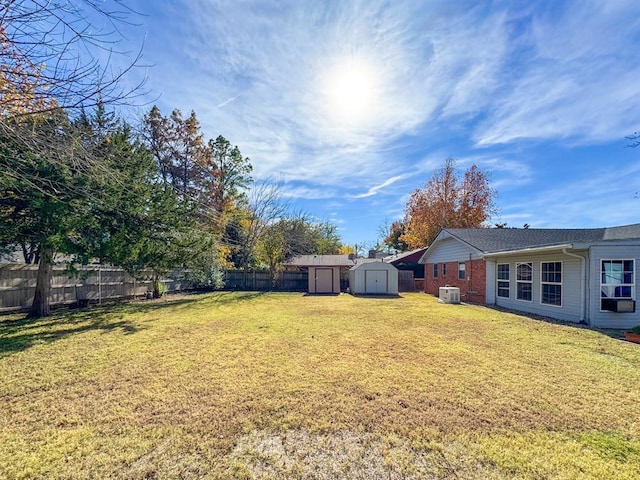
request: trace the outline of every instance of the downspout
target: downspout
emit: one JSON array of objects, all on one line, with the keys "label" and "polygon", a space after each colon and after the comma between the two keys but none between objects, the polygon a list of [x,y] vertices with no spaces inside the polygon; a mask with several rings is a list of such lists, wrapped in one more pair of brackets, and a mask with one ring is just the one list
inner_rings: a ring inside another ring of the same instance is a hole
[{"label": "downspout", "polygon": [[567,248],[563,248],[562,252],[566,255],[572,257],[580,259],[581,263],[581,287],[580,296],[581,300],[580,309],[580,322],[585,324],[585,302],[586,294],[585,296],[586,286],[585,274],[586,268],[586,260],[583,256],[568,252]]},{"label": "downspout", "polygon": [[472,261],[472,253],[469,253],[469,266],[468,287],[468,299],[470,299],[472,295],[473,290],[472,277],[473,276],[472,271],[472,266],[473,268]]}]

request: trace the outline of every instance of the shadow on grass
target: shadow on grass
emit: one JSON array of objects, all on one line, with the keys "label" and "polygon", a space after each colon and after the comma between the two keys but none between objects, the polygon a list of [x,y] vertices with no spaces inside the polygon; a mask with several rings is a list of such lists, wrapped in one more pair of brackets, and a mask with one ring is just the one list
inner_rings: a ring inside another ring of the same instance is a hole
[{"label": "shadow on grass", "polygon": [[261,297],[267,294],[269,292],[261,291],[218,291],[207,299],[214,304],[223,305],[253,300]]},{"label": "shadow on grass", "polygon": [[386,294],[388,295],[380,294],[362,294],[358,293],[360,294],[353,294],[351,295],[355,298],[362,299],[378,299],[391,300],[404,298],[399,294]]},{"label": "shadow on grass", "polygon": [[25,350],[35,345],[53,342],[74,335],[90,331],[102,331],[106,333],[114,331],[119,331],[126,335],[133,334],[145,328],[140,325],[140,321],[127,320],[127,317],[134,314],[143,314],[168,308],[174,308],[178,305],[194,303],[199,300],[195,295],[171,299],[159,299],[150,301],[110,304],[71,310],[63,309],[53,310],[51,316],[40,318],[34,318],[13,315],[0,319],[0,357]]},{"label": "shadow on grass", "polygon": [[77,334],[94,330],[100,330],[104,332],[119,330],[127,335],[135,333],[141,329],[128,321],[122,320],[113,321],[106,318],[101,318],[92,320],[80,319],[75,316],[67,318],[55,316],[57,317],[49,317],[43,322],[36,319],[24,318],[12,321],[8,320],[0,322],[0,358],[9,354],[25,350],[36,345],[53,342]]},{"label": "shadow on grass", "polygon": [[25,350],[35,345],[53,342],[73,335],[95,330],[102,331],[106,333],[119,330],[126,336],[145,329],[144,324],[150,319],[128,319],[131,315],[148,314],[169,308],[188,307],[209,308],[213,306],[227,305],[252,300],[264,295],[268,292],[226,292],[206,293],[198,292],[181,294],[173,298],[170,296],[153,300],[92,306],[80,309],[63,309],[53,310],[51,316],[39,319],[13,315],[4,318],[0,317],[0,358],[10,354]]},{"label": "shadow on grass", "polygon": [[625,340],[624,333],[625,329],[608,329],[592,327],[584,323],[580,323],[565,321],[528,312],[506,308],[494,305],[486,305],[484,307],[504,313],[508,313],[551,324],[564,326],[581,330],[589,330],[617,340]]}]

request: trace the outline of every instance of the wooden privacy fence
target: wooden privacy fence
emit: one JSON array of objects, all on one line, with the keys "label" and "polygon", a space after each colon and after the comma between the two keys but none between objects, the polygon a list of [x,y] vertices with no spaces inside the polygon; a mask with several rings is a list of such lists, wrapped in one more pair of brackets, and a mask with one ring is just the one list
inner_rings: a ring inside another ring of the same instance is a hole
[{"label": "wooden privacy fence", "polygon": [[[51,305],[99,303],[106,300],[141,297],[153,290],[152,270],[143,271],[140,279],[136,279],[119,267],[93,266],[78,267],[78,273],[74,275],[61,266],[54,266],[51,280],[50,301]],[[38,265],[10,264],[2,264],[0,268],[0,311],[25,309],[31,306],[35,290],[38,269]],[[189,287],[187,282],[170,279],[161,279],[169,292],[184,290]]]},{"label": "wooden privacy fence", "polygon": [[398,292],[412,292],[416,291],[416,286],[414,278],[414,272],[410,270],[398,270]]},{"label": "wooden privacy fence", "polygon": [[[148,270],[142,272],[141,278],[135,279],[121,268],[94,265],[78,267],[78,273],[71,273],[61,266],[54,266],[52,275],[50,294],[50,305],[86,304],[119,299],[145,297],[153,290],[152,271]],[[223,277],[225,290],[271,291],[285,291],[302,292],[308,289],[308,272],[290,271],[279,272],[273,283],[269,271],[226,270]],[[37,277],[38,265],[12,264],[0,264],[0,311],[12,311],[30,308],[33,299]],[[399,292],[422,291],[422,285],[418,285],[419,278],[414,280],[412,271],[399,271]],[[188,281],[169,278],[160,279],[166,286],[169,293],[192,288]],[[347,290],[348,280],[341,280],[341,290]]]},{"label": "wooden privacy fence", "polygon": [[[153,290],[152,270],[143,271],[139,279],[134,278],[121,268],[94,265],[78,267],[78,273],[71,273],[62,266],[54,266],[51,280],[50,305],[62,305],[98,303],[104,301],[140,297],[144,297]],[[38,266],[21,264],[0,264],[0,311],[15,311],[29,308],[33,300],[37,277]],[[277,276],[274,285],[268,271],[226,270],[224,274],[224,290],[285,291],[306,291],[308,284],[308,272],[280,272]],[[160,279],[167,287],[168,292],[187,290],[192,286],[188,282],[169,278]]]},{"label": "wooden privacy fence", "polygon": [[308,272],[287,271],[279,272],[273,283],[269,271],[262,271],[226,270],[224,273],[224,290],[231,290],[268,291],[272,290],[281,291],[306,291],[308,287]]}]

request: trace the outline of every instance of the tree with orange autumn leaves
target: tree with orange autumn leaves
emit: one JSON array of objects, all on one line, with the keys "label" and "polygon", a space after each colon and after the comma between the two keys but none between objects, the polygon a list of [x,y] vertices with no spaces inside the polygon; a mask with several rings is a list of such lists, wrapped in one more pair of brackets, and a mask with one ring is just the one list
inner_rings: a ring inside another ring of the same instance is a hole
[{"label": "tree with orange autumn leaves", "polygon": [[456,169],[456,164],[454,158],[447,158],[441,168],[436,171],[424,187],[416,189],[411,195],[405,209],[405,216],[402,222],[394,222],[394,227],[385,241],[389,245],[397,231],[402,231],[399,240],[405,243],[409,249],[428,246],[443,228],[476,228],[484,226],[486,221],[497,211],[494,201],[496,191],[490,186],[488,176],[475,164],[469,167],[461,177]]},{"label": "tree with orange autumn leaves", "polygon": [[43,66],[35,64],[30,58],[22,53],[7,37],[6,29],[0,25],[0,49],[2,53],[0,60],[0,115],[4,118],[11,118],[34,111],[47,111],[56,104],[55,100],[39,92],[47,92],[47,87],[41,75]]}]

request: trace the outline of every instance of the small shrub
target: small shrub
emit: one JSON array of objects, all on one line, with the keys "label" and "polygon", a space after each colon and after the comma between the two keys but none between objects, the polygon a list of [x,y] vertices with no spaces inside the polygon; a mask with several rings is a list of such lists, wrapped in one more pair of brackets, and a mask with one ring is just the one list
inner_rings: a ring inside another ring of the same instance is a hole
[{"label": "small shrub", "polygon": [[167,288],[166,284],[161,281],[155,281],[154,284],[153,298],[159,298],[166,294],[167,290]]}]

